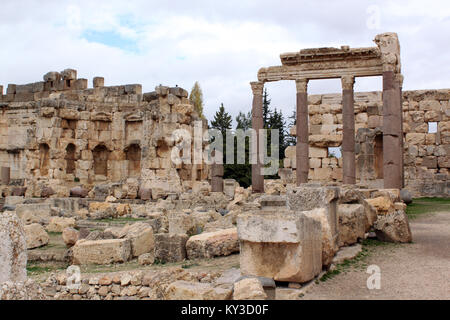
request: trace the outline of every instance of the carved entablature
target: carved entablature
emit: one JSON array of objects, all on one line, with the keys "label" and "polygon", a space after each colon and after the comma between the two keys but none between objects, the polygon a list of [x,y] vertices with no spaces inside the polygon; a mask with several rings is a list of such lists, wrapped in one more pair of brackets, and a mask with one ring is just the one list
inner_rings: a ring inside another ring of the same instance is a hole
[{"label": "carved entablature", "polygon": [[360,77],[367,76],[379,76],[383,74],[383,71],[393,71],[396,73],[401,73],[400,62],[400,48],[397,35],[394,33],[386,33],[375,36],[376,47],[354,48],[343,46],[340,48],[322,48],[304,49],[297,52],[280,54],[280,57],[282,65],[262,68],[258,71],[258,81],[265,82],[284,80],[295,80],[300,78],[313,79],[319,79],[340,78],[344,76]]},{"label": "carved entablature", "polygon": [[340,48],[324,48],[304,49],[294,53],[285,53],[280,55],[280,57],[282,64],[287,66],[320,63],[335,63],[344,62],[346,63],[361,60],[375,60],[375,64],[380,57],[380,51],[377,47],[361,48],[350,48],[347,46],[343,46]]},{"label": "carved entablature", "polygon": [[91,115],[91,120],[94,121],[100,121],[111,122],[112,120],[112,115],[111,113],[101,112],[96,112],[92,114]]},{"label": "carved entablature", "polygon": [[381,58],[383,65],[383,71],[393,71],[396,73],[401,73],[400,50],[400,45],[398,39],[397,33],[384,33],[376,36],[374,40],[378,47],[381,53]]},{"label": "carved entablature", "polygon": [[143,112],[141,111],[136,111],[134,112],[129,112],[124,114],[124,116],[125,120],[131,122],[138,121],[142,121],[143,119]]}]

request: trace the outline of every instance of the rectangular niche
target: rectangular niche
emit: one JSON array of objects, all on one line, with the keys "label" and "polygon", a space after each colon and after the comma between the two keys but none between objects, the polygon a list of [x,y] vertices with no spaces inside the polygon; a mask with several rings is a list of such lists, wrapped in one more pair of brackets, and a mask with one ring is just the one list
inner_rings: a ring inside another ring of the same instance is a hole
[{"label": "rectangular niche", "polygon": [[128,142],[135,141],[139,141],[141,140],[143,135],[142,131],[143,127],[142,125],[142,121],[126,121],[125,124],[125,133],[126,141]]}]

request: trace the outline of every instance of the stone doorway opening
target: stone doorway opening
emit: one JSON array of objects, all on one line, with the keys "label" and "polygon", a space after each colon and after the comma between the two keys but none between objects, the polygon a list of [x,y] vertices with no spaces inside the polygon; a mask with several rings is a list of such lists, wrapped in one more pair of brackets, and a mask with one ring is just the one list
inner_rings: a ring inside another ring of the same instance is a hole
[{"label": "stone doorway opening", "polygon": [[94,173],[97,175],[102,175],[107,176],[107,166],[109,155],[109,150],[103,145],[99,145],[94,148],[93,152],[94,166]]}]

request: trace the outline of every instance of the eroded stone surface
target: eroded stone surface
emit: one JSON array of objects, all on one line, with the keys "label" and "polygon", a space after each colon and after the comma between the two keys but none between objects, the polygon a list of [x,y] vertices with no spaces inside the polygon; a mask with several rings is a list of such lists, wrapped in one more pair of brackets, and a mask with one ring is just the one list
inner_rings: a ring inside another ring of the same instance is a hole
[{"label": "eroded stone surface", "polygon": [[27,249],[32,249],[44,246],[49,243],[49,237],[47,233],[43,227],[39,224],[38,223],[34,223],[29,225],[25,225],[24,228],[26,239],[27,245]]},{"label": "eroded stone surface", "polygon": [[236,228],[232,228],[230,229],[221,230],[213,232],[203,233],[189,238],[186,244],[187,256],[189,259],[202,258],[211,258],[217,256],[225,256],[239,251],[239,241]]},{"label": "eroded stone surface", "polygon": [[393,242],[398,242],[403,243],[412,241],[412,236],[407,216],[404,211],[394,211],[393,213],[389,213],[385,215],[378,216],[378,218],[374,225],[376,234],[378,239],[382,241]]},{"label": "eroded stone surface", "polygon": [[108,239],[106,240],[79,240],[73,247],[73,258],[74,264],[108,264],[128,261],[132,253],[130,239]]},{"label": "eroded stone surface", "polygon": [[288,214],[284,213],[279,214],[275,213],[253,214],[238,216],[238,233],[241,249],[240,260],[241,272],[245,275],[253,275],[267,277],[280,281],[305,282],[311,279],[320,272],[322,265],[322,229],[319,222],[303,214]]},{"label": "eroded stone surface", "polygon": [[0,284],[8,281],[15,282],[24,282],[27,278],[26,263],[27,265],[27,246],[25,233],[22,221],[18,217],[15,212],[6,211],[0,214]]}]

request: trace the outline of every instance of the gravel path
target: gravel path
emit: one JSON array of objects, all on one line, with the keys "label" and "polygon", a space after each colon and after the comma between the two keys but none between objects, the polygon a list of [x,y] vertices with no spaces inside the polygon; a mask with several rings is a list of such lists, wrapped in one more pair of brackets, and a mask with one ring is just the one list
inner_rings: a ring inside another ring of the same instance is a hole
[{"label": "gravel path", "polygon": [[372,248],[372,253],[363,261],[369,265],[375,264],[381,268],[381,289],[368,290],[366,283],[370,274],[366,273],[366,269],[351,268],[348,272],[339,274],[313,287],[304,295],[303,299],[335,299],[339,300],[348,299],[450,299],[450,212],[442,212],[421,216],[409,222],[413,236],[413,243],[383,246]]}]

